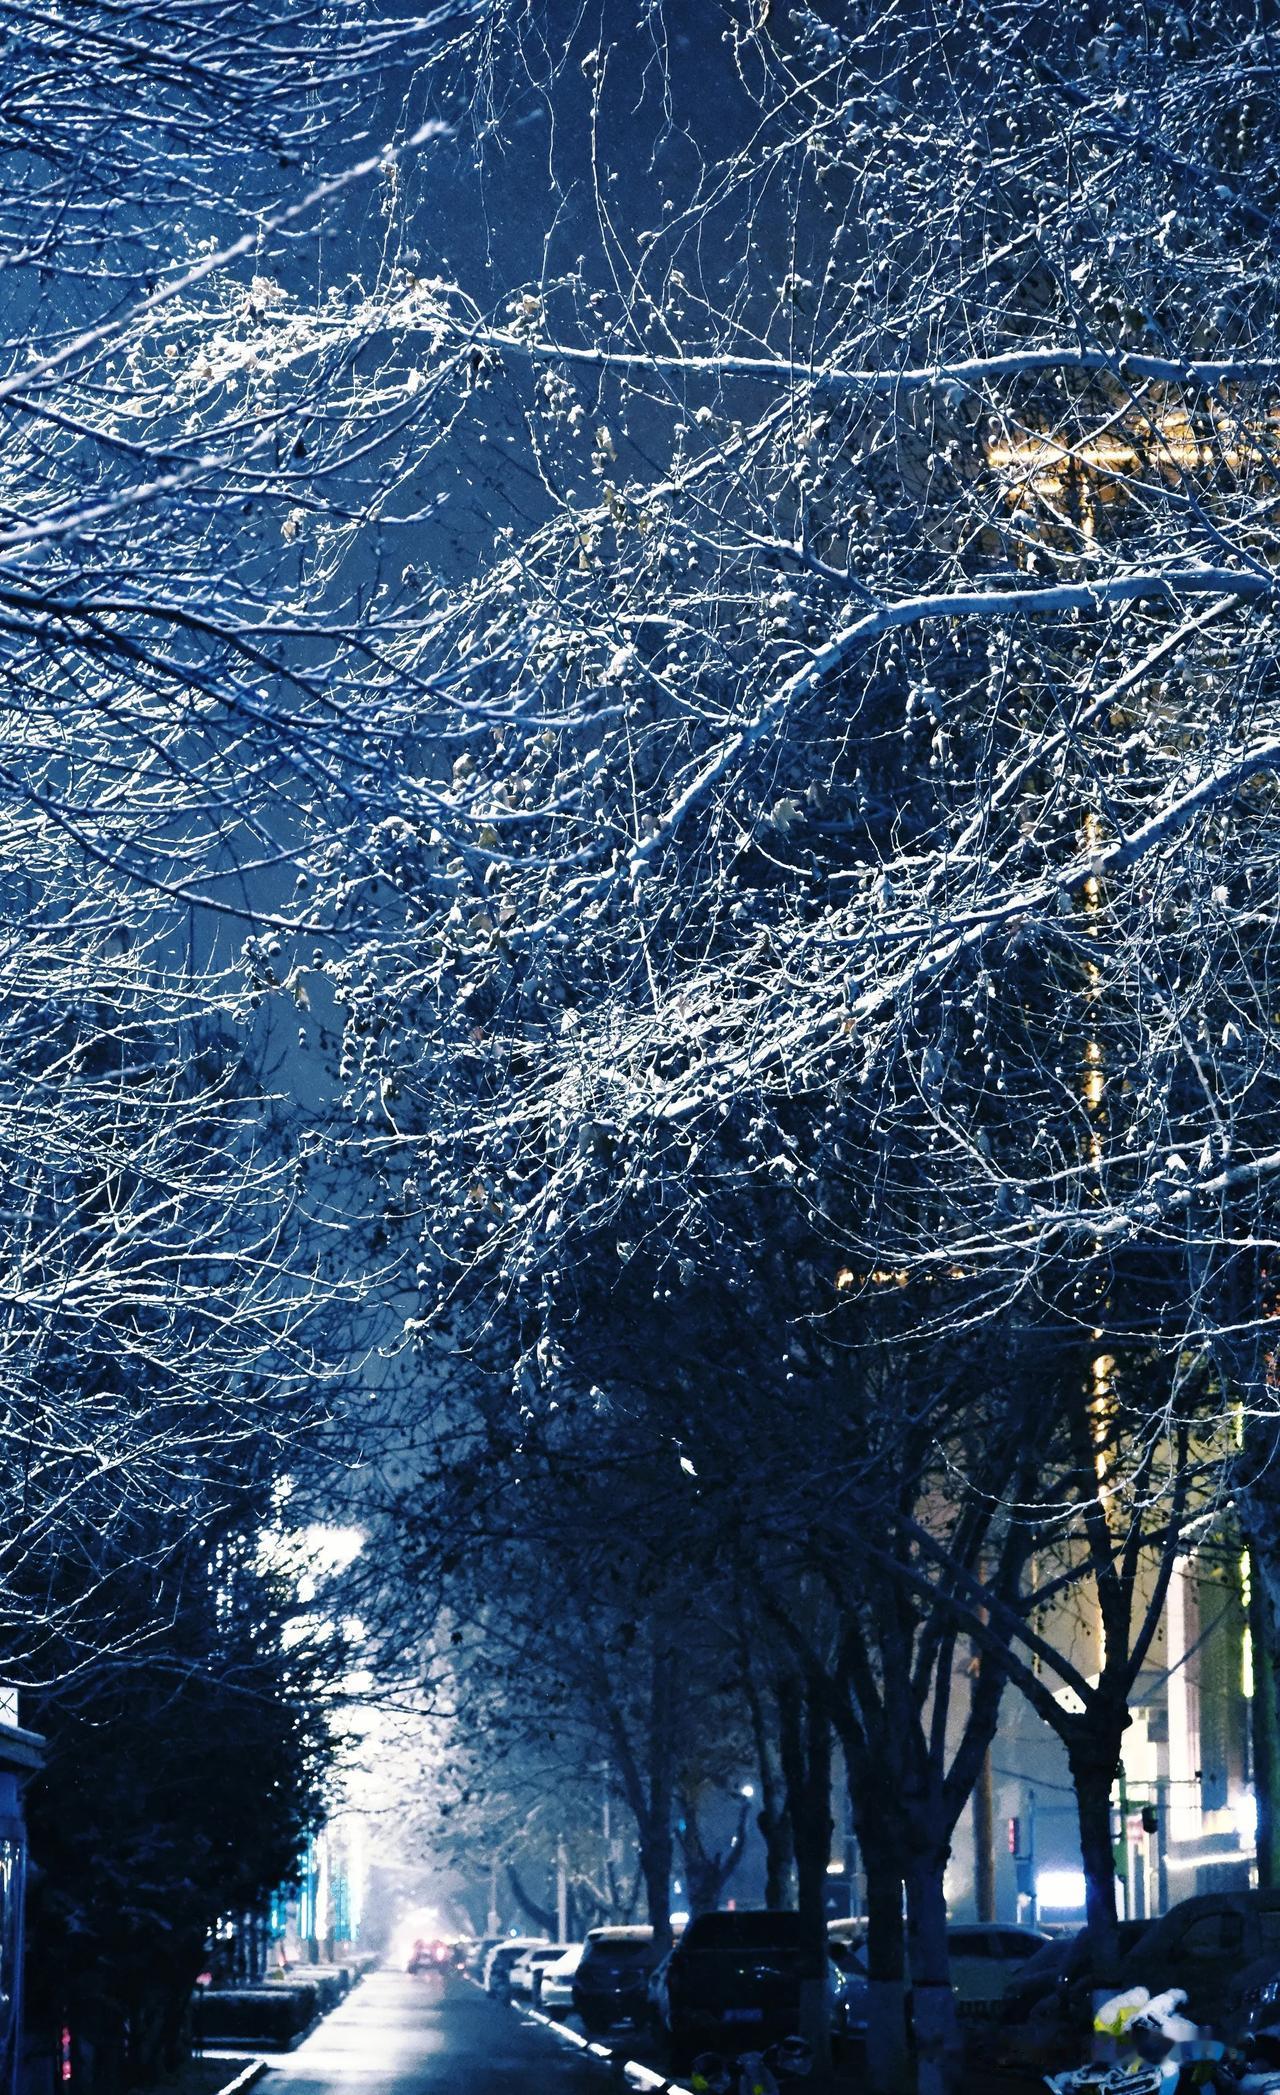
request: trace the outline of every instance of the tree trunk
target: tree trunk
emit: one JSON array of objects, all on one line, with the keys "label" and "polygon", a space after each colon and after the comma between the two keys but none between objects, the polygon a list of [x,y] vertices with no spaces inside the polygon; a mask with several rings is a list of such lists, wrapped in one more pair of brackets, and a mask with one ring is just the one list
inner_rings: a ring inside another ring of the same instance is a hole
[{"label": "tree trunk", "polygon": [[642,1836],[640,1861],[646,1892],[648,1920],[653,1929],[653,1948],[655,1960],[664,1955],[671,1945],[671,1886],[673,1842],[670,1822],[655,1815]]},{"label": "tree trunk", "polygon": [[741,1800],[736,1829],[726,1850],[709,1850],[703,1838],[697,1798],[688,1794],[680,1799],[682,1830],[680,1838],[687,1907],[691,1915],[717,1910],[726,1885],[737,1870],[744,1850],[749,1807],[746,1799]]},{"label": "tree trunk", "polygon": [[869,2095],[899,2095],[907,2083],[905,1980],[905,1945],[902,1871],[882,1819],[871,1825],[869,1815],[860,1812],[861,1799],[851,1781],[851,1800],[866,1880],[868,1995],[866,2078]]},{"label": "tree trunk", "polygon": [[673,1854],[674,1774],[673,1752],[678,1720],[677,1696],[682,1670],[672,1646],[661,1640],[655,1646],[652,1661],[646,1764],[647,1815],[642,1835],[641,1863],[644,1874],[655,1958],[661,1958],[671,1946],[671,1885]]},{"label": "tree trunk", "polygon": [[1251,1740],[1254,1787],[1257,1807],[1256,1852],[1259,1889],[1271,1889],[1280,1881],[1280,1727],[1278,1723],[1274,1612],[1257,1551],[1251,1547],[1249,1617],[1253,1680],[1251,1711]]},{"label": "tree trunk", "polygon": [[127,2044],[129,2081],[144,2086],[159,2079],[173,2064],[173,2047],[188,1997],[181,1980],[157,1980],[150,1984],[142,1984],[135,1990],[129,2011]]},{"label": "tree trunk", "polygon": [[791,1904],[792,1890],[793,1836],[786,1805],[785,1786],[779,1779],[763,1698],[757,1680],[748,1656],[744,1662],[744,1682],[752,1728],[760,1789],[761,1807],[756,1821],[766,1847],[765,1906],[771,1909],[785,1908]]},{"label": "tree trunk", "polygon": [[906,1878],[913,2031],[915,2039],[918,2095],[943,2095],[959,2078],[960,2039],[950,1976],[944,1875],[949,1849],[945,1839],[910,1859]]},{"label": "tree trunk", "polygon": [[984,1756],[973,1798],[973,1833],[975,1856],[974,1894],[977,1917],[982,1922],[995,1922],[996,1911],[993,1774],[990,1749]]},{"label": "tree trunk", "polygon": [[818,1694],[796,1681],[790,1692],[779,1695],[781,1756],[787,1788],[787,1807],[795,1848],[798,1901],[805,1957],[801,1989],[801,2034],[812,2049],[815,2073],[828,2075],[831,2063],[828,1954],[825,1896],[833,1827],[831,1808],[832,1747],[829,1720]]},{"label": "tree trunk", "polygon": [[765,1906],[774,1909],[786,1908],[791,1904],[793,1895],[793,1868],[794,1848],[790,1820],[784,1804],[779,1808],[764,1807],[757,1815],[757,1825],[764,1841],[766,1854],[765,1889]]},{"label": "tree trunk", "polygon": [[1092,1964],[1097,1984],[1094,1991],[1102,1991],[1116,1964],[1118,1947],[1115,1882],[1115,1865],[1111,1821],[1111,1795],[1118,1765],[1119,1733],[1114,1754],[1096,1749],[1068,1754],[1076,1799],[1081,1853],[1086,1889],[1086,1920],[1092,1948]]}]

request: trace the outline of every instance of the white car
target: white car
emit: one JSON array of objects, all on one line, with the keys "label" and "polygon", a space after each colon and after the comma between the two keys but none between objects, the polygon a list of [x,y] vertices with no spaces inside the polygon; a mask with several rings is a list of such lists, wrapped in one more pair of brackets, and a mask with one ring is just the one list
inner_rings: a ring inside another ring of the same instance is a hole
[{"label": "white car", "polygon": [[579,1943],[560,1950],[556,1961],[540,1964],[534,1973],[533,1994],[534,2004],[556,2019],[568,2014],[573,2008],[572,1981],[583,1953],[584,1944]]},{"label": "white car", "polygon": [[539,1969],[559,1959],[564,1953],[565,1945],[561,1944],[545,1945],[527,1949],[512,1965],[508,1982],[511,1995],[532,1998],[535,1994],[535,1975]]},{"label": "white car", "polygon": [[503,1939],[488,1952],[483,1968],[482,1983],[486,1992],[492,1995],[505,1998],[509,1994],[511,1968],[527,1950],[548,1946],[545,1938],[513,1937]]}]

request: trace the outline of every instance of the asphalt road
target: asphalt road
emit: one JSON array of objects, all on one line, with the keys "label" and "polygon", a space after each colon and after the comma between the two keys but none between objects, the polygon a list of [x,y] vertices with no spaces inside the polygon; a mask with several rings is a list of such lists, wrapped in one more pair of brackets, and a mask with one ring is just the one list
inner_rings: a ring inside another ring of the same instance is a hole
[{"label": "asphalt road", "polygon": [[376,1972],[369,1975],[296,2051],[273,2060],[267,2077],[259,2083],[260,2095],[398,2095],[610,2095],[607,2064],[585,2057],[457,1977]]}]

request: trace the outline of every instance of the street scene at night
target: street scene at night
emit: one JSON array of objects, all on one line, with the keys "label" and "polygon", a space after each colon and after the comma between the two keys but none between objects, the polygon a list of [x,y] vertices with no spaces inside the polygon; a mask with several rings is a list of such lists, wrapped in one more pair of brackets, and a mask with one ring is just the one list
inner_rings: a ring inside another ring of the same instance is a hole
[{"label": "street scene at night", "polygon": [[1280,0],[0,0],[0,2095],[801,2095],[1280,2095]]}]

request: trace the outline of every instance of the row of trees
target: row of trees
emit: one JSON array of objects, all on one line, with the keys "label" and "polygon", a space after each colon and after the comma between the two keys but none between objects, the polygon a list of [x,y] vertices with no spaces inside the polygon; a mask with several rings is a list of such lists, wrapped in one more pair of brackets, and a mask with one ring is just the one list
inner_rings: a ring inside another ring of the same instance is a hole
[{"label": "row of trees", "polygon": [[[102,2095],[153,2081],[182,2055],[192,1987],[218,1916],[256,1909],[294,1870],[335,1758],[329,1711],[343,1656],[333,1636],[309,1636],[277,1531],[284,1484],[360,1358],[359,1274],[326,1257],[287,1054],[307,1020],[305,994],[273,969],[272,938],[333,926],[297,857],[363,827],[376,640],[363,576],[312,589],[298,559],[299,518],[351,536],[365,429],[353,379],[368,335],[328,293],[352,261],[355,224],[396,163],[359,136],[396,76],[449,38],[449,10],[384,23],[369,9],[211,4],[127,10],[91,0],[66,11],[19,4],[5,14],[0,122],[0,486],[0,1677],[47,1743],[45,1769],[29,1786],[28,2042],[49,2049],[69,2030],[76,2081]],[[326,235],[335,256],[288,357],[258,366],[248,339],[255,315],[313,274]]]},{"label": "row of trees", "polygon": [[[263,1480],[318,1444],[379,1534],[387,1660],[437,1684],[465,1729],[608,1757],[635,1816],[654,1924],[665,1926],[672,1842],[733,1718],[757,1741],[776,1884],[791,1850],[815,1945],[830,1737],[839,1739],[868,1876],[875,1985],[901,1989],[903,1892],[923,2060],[946,2051],[945,1853],[1011,1685],[1062,1732],[1077,1789],[1094,1929],[1112,1926],[1108,1791],[1174,1554],[1231,1510],[1270,1533],[1277,706],[1275,658],[1276,52],[1267,15],[1241,0],[1158,14],[1141,2],[712,6],[628,15],[490,1],[408,19],[253,8],[15,16],[0,168],[11,323],[0,372],[5,1056],[6,1669],[49,1693],[135,1636],[125,1583],[253,1529]],[[1106,1634],[1079,1668],[1042,1633],[1055,1597],[1084,1589]]]},{"label": "row of trees", "polygon": [[[610,1282],[607,1306],[578,1302],[577,1344],[558,1358],[555,1399],[513,1420],[503,1374],[470,1375],[435,1415],[434,1445],[365,1516],[376,1523],[360,1610],[381,1632],[384,1670],[427,1697],[425,1836],[472,1872],[514,1860],[510,1886],[536,1921],[552,1918],[538,1864],[567,1863],[578,1921],[645,1913],[662,1939],[673,1911],[717,1904],[740,1852],[742,1778],[767,1852],[767,1896],[808,1912],[815,1960],[824,1953],[834,1765],[846,1786],[868,1912],[877,2086],[902,2084],[903,1977],[909,1959],[917,2050],[930,2085],[954,2043],[947,1964],[945,1878],[955,1832],[990,1751],[1011,1687],[1060,1738],[1074,1783],[1100,1969],[1114,1953],[1115,1883],[1111,1801],[1132,1699],[1160,1680],[1153,1647],[1176,1557],[1233,1527],[1210,1403],[1158,1437],[1150,1429],[1160,1363],[1136,1363],[1108,1389],[1104,1438],[1080,1383],[1078,1352],[1045,1329],[918,1340],[937,1299],[897,1287],[875,1317],[858,1303],[805,1308],[805,1269],[777,1249],[785,1217],[761,1235],[751,1288],[671,1305],[655,1324],[651,1270],[634,1296]],[[601,1784],[635,1840],[635,1870],[605,1872],[600,1827]]]},{"label": "row of trees", "polygon": [[[27,1798],[32,1868],[28,1899],[27,2016],[33,2046],[55,2051],[61,2032],[69,2032],[73,2076],[96,2095],[147,2084],[180,2066],[189,2053],[192,1986],[207,1964],[215,1922],[263,1912],[277,1888],[294,1880],[303,1840],[322,1815],[335,1754],[330,1701],[342,1673],[337,1643],[300,1637],[296,1585],[264,1555],[261,1512],[241,1489],[212,1524],[206,1495],[201,1528],[184,1530],[149,1508],[136,1512],[128,1539],[117,1536],[107,1569],[98,1548],[93,1613],[101,1625],[99,1651],[86,1660],[82,1630],[57,1682],[25,1698],[24,1718],[47,1738],[47,1759]],[[71,1585],[75,1573],[64,1561],[59,1579]]]},{"label": "row of trees", "polygon": [[[519,1739],[542,1767],[608,1760],[633,1814],[654,1926],[666,1926],[677,1799],[713,1766],[726,1703],[764,1739],[818,1953],[830,1738],[838,1738],[867,1875],[874,1985],[901,1993],[904,1905],[921,2073],[932,2081],[949,2044],[943,1868],[1008,1691],[1021,1691],[1064,1741],[1077,1796],[1092,1925],[1105,1958],[1115,1922],[1110,1800],[1124,1731],[1178,1554],[1237,1520],[1264,1535],[1275,1440],[1269,1361],[1275,1160],[1275,515],[1276,47],[1253,7],[886,5],[738,8],[627,20],[494,8],[476,50],[482,250],[439,229],[454,193],[406,195],[404,272],[391,282],[384,384],[432,401],[472,508],[453,537],[419,531],[432,612],[394,643],[425,684],[413,769],[425,800],[394,832],[379,917],[337,966],[351,1148],[386,1174],[383,1213],[417,1283],[402,1403],[385,1411],[401,1470],[369,1495],[418,1612],[397,1643],[466,1737]],[[1062,1651],[1053,1611],[1081,1594],[1097,1631],[1089,1657]],[[894,2008],[878,2017],[880,2084],[896,2076]],[[553,196],[530,269],[529,198]],[[415,1658],[430,1595],[443,1633]]]}]

